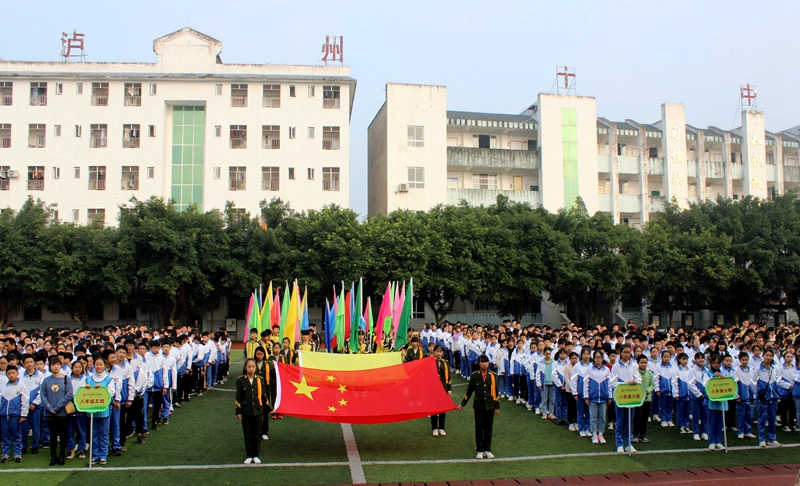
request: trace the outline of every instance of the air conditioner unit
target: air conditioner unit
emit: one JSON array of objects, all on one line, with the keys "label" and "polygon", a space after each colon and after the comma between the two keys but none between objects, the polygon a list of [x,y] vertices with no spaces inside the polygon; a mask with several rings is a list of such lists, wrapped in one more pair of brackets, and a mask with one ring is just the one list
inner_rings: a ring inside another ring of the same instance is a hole
[{"label": "air conditioner unit", "polygon": [[400,183],[398,187],[397,192],[408,192],[409,188],[409,185],[406,183]]},{"label": "air conditioner unit", "polygon": [[8,178],[19,178],[20,176],[19,171],[17,170],[8,170],[7,173]]}]

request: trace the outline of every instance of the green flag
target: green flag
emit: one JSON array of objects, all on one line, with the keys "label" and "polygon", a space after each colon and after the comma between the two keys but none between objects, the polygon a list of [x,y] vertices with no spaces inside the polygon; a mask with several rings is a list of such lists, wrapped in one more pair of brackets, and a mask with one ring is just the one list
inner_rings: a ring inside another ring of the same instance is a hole
[{"label": "green flag", "polygon": [[290,300],[291,290],[287,281],[283,298],[283,302],[281,308],[281,315],[280,322],[279,335],[278,339],[281,340],[285,330],[286,322],[290,304]]},{"label": "green flag", "polygon": [[396,336],[395,349],[399,349],[407,343],[407,339],[408,329],[412,313],[413,283],[413,277],[410,281],[405,293],[405,297]]},{"label": "green flag", "polygon": [[336,346],[341,353],[346,346],[345,339],[345,290],[343,285],[338,301],[336,316],[336,324],[334,330],[334,335],[336,339]]},{"label": "green flag", "polygon": [[359,352],[359,330],[362,326],[360,324],[363,319],[362,313],[363,311],[362,297],[363,285],[363,279],[360,279],[356,294],[355,303],[356,308],[353,310],[352,314],[350,334],[349,346],[352,353],[355,354]]}]

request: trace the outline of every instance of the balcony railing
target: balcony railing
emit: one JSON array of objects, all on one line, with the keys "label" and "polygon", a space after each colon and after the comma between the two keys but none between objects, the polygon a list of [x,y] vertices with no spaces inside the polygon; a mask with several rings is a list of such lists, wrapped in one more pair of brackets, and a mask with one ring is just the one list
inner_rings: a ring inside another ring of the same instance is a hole
[{"label": "balcony railing", "polygon": [[262,148],[265,149],[280,149],[280,139],[278,138],[265,138],[262,142]]},{"label": "balcony railing", "polygon": [[0,191],[5,191],[10,189],[10,180],[8,179],[0,179]]},{"label": "balcony railing", "polygon": [[278,97],[266,97],[266,95],[263,99],[263,107],[268,108],[280,108],[280,98]]},{"label": "balcony railing", "polygon": [[124,106],[141,106],[141,96],[125,96],[124,102]]},{"label": "balcony railing", "polygon": [[11,138],[9,137],[2,137],[1,141],[2,143],[0,146],[3,148],[10,148],[11,146]]},{"label": "balcony railing", "polygon": [[123,141],[123,148],[139,148],[140,146],[140,138],[124,138]]},{"label": "balcony railing", "polygon": [[131,180],[123,181],[122,185],[122,189],[125,190],[138,190],[139,188],[139,182],[138,177],[137,179]]},{"label": "balcony railing", "polygon": [[43,191],[44,187],[44,180],[28,180],[28,190],[30,190]]},{"label": "balcony railing", "polygon": [[539,191],[522,191],[491,189],[455,188],[449,188],[447,191],[447,203],[450,205],[456,205],[460,204],[461,200],[465,200],[469,205],[476,206],[489,206],[495,204],[498,196],[501,195],[506,196],[511,202],[528,203],[533,207],[540,206],[540,195]]},{"label": "balcony railing", "polygon": [[338,180],[324,180],[323,183],[323,191],[339,191],[340,189],[340,181]]},{"label": "balcony railing", "polygon": [[242,191],[246,189],[246,180],[242,180],[233,179],[229,180],[229,190],[234,191]]},{"label": "balcony railing", "polygon": [[724,166],[724,162],[718,161],[706,161],[705,164],[706,171],[706,175],[705,175],[707,179],[723,179],[725,172]]},{"label": "balcony railing", "polygon": [[496,169],[535,169],[539,168],[539,160],[536,151],[480,148],[462,147],[447,147],[447,163],[449,167],[463,167],[467,168],[478,167]]},{"label": "balcony railing", "polygon": [[800,167],[796,166],[783,166],[784,178],[784,182],[800,182]]},{"label": "balcony railing", "polygon": [[247,146],[247,139],[245,138],[231,138],[230,141],[230,148],[233,149],[245,149]]},{"label": "balcony railing", "polygon": [[45,146],[45,137],[42,135],[34,135],[36,136],[31,136],[29,139],[29,148],[44,148]]},{"label": "balcony railing", "polygon": [[30,104],[33,106],[46,106],[47,104],[47,95],[41,94],[37,95],[31,95],[30,100]]},{"label": "balcony railing", "polygon": [[105,190],[106,188],[106,183],[105,179],[99,180],[101,179],[90,179],[89,182],[89,190]]},{"label": "balcony railing", "polygon": [[108,106],[108,95],[94,95],[92,99],[92,105],[95,106]]},{"label": "balcony railing", "polygon": [[105,148],[107,145],[107,138],[103,137],[92,137],[91,140],[90,147],[93,148]]},{"label": "balcony railing", "polygon": [[12,95],[3,95],[0,101],[2,101],[2,105],[7,106],[11,106],[13,102],[13,98]]},{"label": "balcony railing", "polygon": [[247,101],[248,97],[246,96],[231,96],[231,106],[234,107],[246,107],[247,105]]},{"label": "balcony railing", "polygon": [[322,146],[323,150],[339,150],[340,148],[340,140],[338,139],[326,139],[322,140]]},{"label": "balcony railing", "polygon": [[663,211],[665,206],[665,198],[662,196],[649,196],[649,212],[654,213]]},{"label": "balcony railing", "polygon": [[664,158],[648,158],[648,175],[664,175]]},{"label": "balcony railing", "polygon": [[328,99],[323,99],[323,108],[326,109],[339,109],[340,107],[340,99],[338,98],[326,98]]}]

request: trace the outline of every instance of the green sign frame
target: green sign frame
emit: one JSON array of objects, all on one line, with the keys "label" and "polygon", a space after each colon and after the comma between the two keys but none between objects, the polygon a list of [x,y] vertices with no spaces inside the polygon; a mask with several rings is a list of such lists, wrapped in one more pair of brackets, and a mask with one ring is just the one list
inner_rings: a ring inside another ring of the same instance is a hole
[{"label": "green sign frame", "polygon": [[104,412],[111,405],[111,395],[108,389],[104,386],[88,388],[83,386],[76,390],[73,401],[77,411],[85,413],[97,413]]},{"label": "green sign frame", "polygon": [[621,408],[635,408],[641,406],[644,402],[646,397],[646,393],[642,385],[638,384],[634,385],[622,383],[617,385],[614,391],[613,398],[616,405]]},{"label": "green sign frame", "polygon": [[738,385],[733,377],[715,377],[708,380],[705,386],[706,393],[709,399],[710,400],[716,402],[728,401],[734,399],[738,396]]}]

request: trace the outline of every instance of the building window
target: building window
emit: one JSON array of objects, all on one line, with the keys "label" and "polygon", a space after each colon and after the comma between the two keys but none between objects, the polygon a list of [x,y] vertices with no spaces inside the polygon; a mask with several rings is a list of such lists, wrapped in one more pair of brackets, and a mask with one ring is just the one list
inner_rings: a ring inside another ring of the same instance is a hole
[{"label": "building window", "polygon": [[59,222],[59,211],[57,210],[53,210],[52,214],[51,219],[52,222],[57,223]]},{"label": "building window", "polygon": [[5,148],[11,148],[11,124],[0,124],[0,147]]},{"label": "building window", "polygon": [[294,85],[290,85],[289,88],[289,96],[292,97],[296,97],[296,90]]},{"label": "building window", "polygon": [[46,128],[45,124],[29,124],[29,148],[45,148],[46,144]]},{"label": "building window", "polygon": [[230,149],[245,149],[247,146],[247,125],[230,125]]},{"label": "building window", "polygon": [[141,98],[142,88],[141,83],[124,83],[124,106],[141,106]]},{"label": "building window", "polygon": [[44,166],[28,166],[28,190],[43,191],[44,189]]},{"label": "building window", "polygon": [[262,191],[278,191],[280,187],[279,180],[279,167],[262,167]]},{"label": "building window", "polygon": [[62,95],[63,93],[63,83],[56,83],[55,86],[55,94],[58,95]]},{"label": "building window", "polygon": [[296,137],[296,127],[288,127],[288,131],[289,139],[295,139]]},{"label": "building window", "polygon": [[157,93],[157,83],[150,83],[149,88],[149,93],[151,96],[155,96]]},{"label": "building window", "polygon": [[74,130],[74,134],[76,138],[80,138],[82,135],[82,126],[80,125],[75,125]]},{"label": "building window", "polygon": [[323,135],[322,146],[323,150],[339,150],[340,146],[340,128],[337,126],[323,126]]},{"label": "building window", "polygon": [[106,166],[89,166],[89,190],[106,190]]},{"label": "building window", "polygon": [[123,148],[140,148],[140,125],[136,124],[127,124],[123,126]]},{"label": "building window", "polygon": [[233,207],[235,208],[231,208],[231,220],[234,221],[239,221],[243,219],[247,216],[246,209],[244,208],[237,208]]},{"label": "building window", "polygon": [[408,141],[407,142],[408,146],[417,147],[424,147],[424,126],[415,126],[409,125],[407,128]]},{"label": "building window", "polygon": [[248,93],[248,84],[231,84],[231,107],[247,107]]},{"label": "building window", "polygon": [[295,170],[293,167],[289,167],[291,168],[288,168],[288,179],[293,180],[295,179]]},{"label": "building window", "polygon": [[412,297],[412,318],[419,319],[425,319],[425,301],[417,296]]},{"label": "building window", "polygon": [[648,147],[648,154],[649,158],[658,158],[658,148],[656,147]]},{"label": "building window", "polygon": [[308,97],[315,97],[315,86],[313,85],[309,86],[308,87]]},{"label": "building window", "polygon": [[54,137],[61,137],[61,125],[54,125]]},{"label": "building window", "polygon": [[154,179],[155,175],[155,169],[153,166],[149,166],[148,168],[147,166],[147,178],[150,179]]},{"label": "building window", "polygon": [[13,102],[13,82],[0,82],[0,106],[12,106]]},{"label": "building window", "polygon": [[30,106],[47,106],[47,82],[30,82]]},{"label": "building window", "polygon": [[280,149],[280,126],[264,125],[262,128],[262,149]]},{"label": "building window", "polygon": [[156,136],[156,129],[155,125],[149,125],[148,128],[148,134],[151,138]]},{"label": "building window", "polygon": [[79,221],[79,210],[77,209],[73,209],[72,212],[72,219],[73,223],[77,224]]},{"label": "building window", "polygon": [[73,168],[74,178],[75,179],[79,179],[80,177],[80,167],[77,167],[77,166]]},{"label": "building window", "polygon": [[497,174],[473,174],[473,188],[478,189],[484,189],[495,190],[499,188],[498,182],[498,178]]},{"label": "building window", "polygon": [[53,179],[60,179],[60,167],[54,167],[52,168],[53,172]]},{"label": "building window", "polygon": [[76,82],[76,94],[78,95],[82,95],[83,93],[83,84],[82,82],[78,82],[77,84]]},{"label": "building window", "polygon": [[264,84],[263,87],[263,107],[268,108],[280,108],[280,84]]},{"label": "building window", "polygon": [[216,166],[212,168],[212,178],[216,180],[222,179],[221,178],[221,167],[217,166]]},{"label": "building window", "polygon": [[215,95],[217,96],[221,96],[223,93],[223,85],[221,84],[216,84],[215,87]]},{"label": "building window", "polygon": [[87,211],[87,224],[101,229],[104,228],[105,222],[105,209],[101,208],[89,208]]},{"label": "building window", "polygon": [[108,106],[108,102],[109,84],[106,82],[96,82],[92,84],[92,93],[91,106]]},{"label": "building window", "polygon": [[315,169],[313,168],[308,168],[307,171],[307,179],[310,180],[314,180],[315,176]]},{"label": "building window", "polygon": [[323,191],[340,191],[340,169],[337,167],[323,167],[322,171],[323,175]]},{"label": "building window", "polygon": [[221,138],[221,127],[220,125],[216,125],[215,127],[214,125],[214,131],[215,137],[220,138]]},{"label": "building window", "polygon": [[424,167],[408,167],[408,186],[411,188],[424,188]]},{"label": "building window", "polygon": [[10,170],[10,166],[0,166],[0,191],[8,191],[10,188],[10,181],[8,175],[8,171]]},{"label": "building window", "polygon": [[107,124],[90,124],[90,148],[103,148],[107,147]]},{"label": "building window", "polygon": [[234,191],[242,191],[246,190],[246,167],[240,166],[230,166],[229,169],[229,190]]},{"label": "building window", "polygon": [[139,190],[139,166],[122,166],[122,171],[121,188],[124,190]]},{"label": "building window", "polygon": [[310,139],[314,139],[315,137],[315,127],[308,127],[307,130],[307,138]]},{"label": "building window", "polygon": [[323,86],[323,109],[340,109],[340,86]]}]

